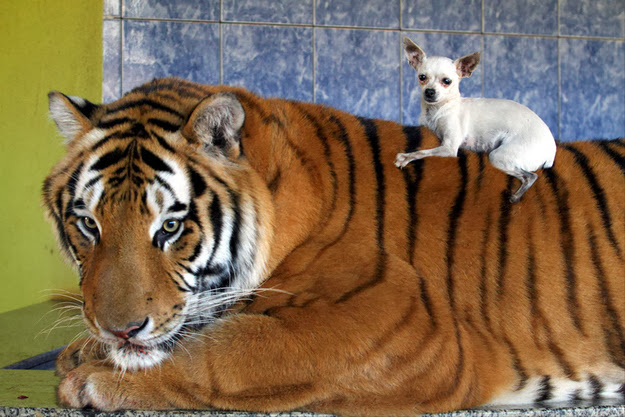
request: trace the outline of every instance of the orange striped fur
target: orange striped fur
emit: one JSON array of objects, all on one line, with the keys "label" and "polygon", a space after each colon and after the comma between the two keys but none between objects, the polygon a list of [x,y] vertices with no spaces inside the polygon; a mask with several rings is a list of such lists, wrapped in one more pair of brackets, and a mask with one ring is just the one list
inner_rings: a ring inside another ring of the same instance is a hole
[{"label": "orange striped fur", "polygon": [[[61,405],[109,410],[126,409],[216,408],[257,411],[307,410],[348,415],[410,415],[494,404],[624,396],[625,369],[625,140],[560,143],[554,168],[544,171],[519,204],[508,203],[517,181],[491,167],[485,155],[463,153],[457,158],[427,158],[400,170],[393,166],[396,153],[437,146],[438,140],[428,129],[360,118],[320,105],[261,98],[239,88],[206,86],[175,79],[161,79],[139,87],[116,102],[97,107],[56,93],[51,96],[52,115],[69,139],[67,156],[53,169],[44,186],[44,202],[68,257],[79,264],[86,322],[93,338],[70,345],[59,358]],[[185,319],[185,308],[218,295],[219,287],[202,294],[204,287],[226,273],[210,263],[200,274],[187,260],[196,252],[202,257],[229,226],[235,231],[239,211],[239,229],[219,246],[234,265],[225,281],[262,285],[249,300],[222,302],[227,311],[213,310],[175,336],[170,323]],[[149,235],[155,208],[171,197],[163,188],[153,192],[157,202],[141,204],[142,194],[160,172],[170,183],[174,196],[189,194],[198,215],[182,217],[179,239]],[[152,355],[149,343],[144,347],[130,335],[150,330],[161,338],[173,337],[162,356],[130,363],[130,356]],[[97,187],[81,191],[89,165],[101,168],[102,197],[96,199]],[[224,130],[235,118],[237,101],[246,115],[239,137]],[[222,97],[230,107],[201,114],[207,97]],[[133,163],[139,165],[132,179],[114,181],[113,162],[131,172]],[[85,215],[76,199],[81,192],[96,206]],[[96,219],[100,232],[85,230],[84,216]],[[137,155],[119,153],[134,142]],[[212,116],[217,121],[211,129],[202,128]],[[106,349],[127,354],[116,359]],[[195,280],[181,266],[194,270]]]}]

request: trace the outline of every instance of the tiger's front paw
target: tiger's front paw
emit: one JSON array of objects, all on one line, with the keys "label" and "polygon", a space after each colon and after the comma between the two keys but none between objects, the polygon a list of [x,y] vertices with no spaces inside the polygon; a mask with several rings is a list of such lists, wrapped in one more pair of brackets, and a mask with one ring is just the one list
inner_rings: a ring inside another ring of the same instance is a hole
[{"label": "tiger's front paw", "polygon": [[106,359],[107,347],[101,343],[92,338],[85,338],[70,344],[60,353],[56,361],[56,372],[58,376],[65,377],[69,372],[83,364],[89,362],[96,360],[102,360]]},{"label": "tiger's front paw", "polygon": [[163,385],[159,372],[143,371],[134,372],[128,371],[122,371],[111,366],[106,361],[93,361],[82,365],[68,373],[62,380],[58,388],[58,405],[71,408],[83,408],[88,407],[107,412],[128,409],[153,410],[157,409],[162,410],[174,408],[172,404],[168,402],[162,392],[159,392],[159,385]]},{"label": "tiger's front paw", "polygon": [[91,362],[82,365],[68,372],[62,380],[58,388],[58,401],[61,406],[73,408],[81,408],[90,407],[108,411],[119,409],[118,405],[119,401],[115,401],[117,380],[114,369],[98,362]]}]

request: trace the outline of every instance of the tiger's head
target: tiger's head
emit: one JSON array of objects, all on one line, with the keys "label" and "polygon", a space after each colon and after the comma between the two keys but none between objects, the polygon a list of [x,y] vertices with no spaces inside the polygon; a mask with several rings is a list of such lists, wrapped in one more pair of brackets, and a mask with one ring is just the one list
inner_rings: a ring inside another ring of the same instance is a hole
[{"label": "tiger's head", "polygon": [[83,99],[54,92],[49,94],[50,115],[66,139],[67,153],[43,183],[43,201],[63,252],[79,272],[84,322],[93,337],[109,346],[109,357],[120,368],[133,370],[151,367],[166,358],[179,340],[199,330],[260,285],[264,277],[273,215],[268,189],[243,156],[240,141],[246,113],[234,93],[216,93],[193,100],[176,100],[166,94],[152,96],[137,90],[107,105],[95,105]]}]

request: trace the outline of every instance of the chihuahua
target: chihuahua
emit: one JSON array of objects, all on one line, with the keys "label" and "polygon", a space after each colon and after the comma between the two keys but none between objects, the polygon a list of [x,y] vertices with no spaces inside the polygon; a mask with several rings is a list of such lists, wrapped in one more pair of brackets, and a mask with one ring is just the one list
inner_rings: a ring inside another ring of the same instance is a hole
[{"label": "chihuahua", "polygon": [[479,51],[453,61],[445,57],[429,57],[412,41],[407,36],[404,40],[404,50],[409,63],[418,72],[418,79],[421,89],[421,111],[419,122],[434,131],[441,140],[441,145],[435,148],[408,153],[399,153],[394,164],[401,169],[410,162],[430,156],[455,157],[461,148],[476,152],[489,152],[489,160],[494,167],[520,180],[522,185],[510,198],[510,202],[517,203],[538,177],[534,170],[552,167],[556,151],[556,145],[550,130],[543,120],[530,109],[513,101],[502,99],[462,98],[459,91],[459,83],[462,78],[469,77],[477,67],[480,57]]}]

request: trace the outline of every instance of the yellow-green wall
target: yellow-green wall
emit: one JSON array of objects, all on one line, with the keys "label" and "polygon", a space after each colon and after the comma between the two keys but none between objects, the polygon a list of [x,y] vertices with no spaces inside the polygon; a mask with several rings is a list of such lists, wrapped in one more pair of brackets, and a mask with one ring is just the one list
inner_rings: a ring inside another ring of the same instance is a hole
[{"label": "yellow-green wall", "polygon": [[77,276],[61,259],[49,225],[44,219],[40,201],[41,184],[48,171],[64,152],[61,140],[47,114],[47,94],[51,89],[85,97],[95,102],[100,102],[102,78],[102,0],[2,0],[0,4],[0,252],[0,313],[49,299],[46,289],[76,289]]}]

